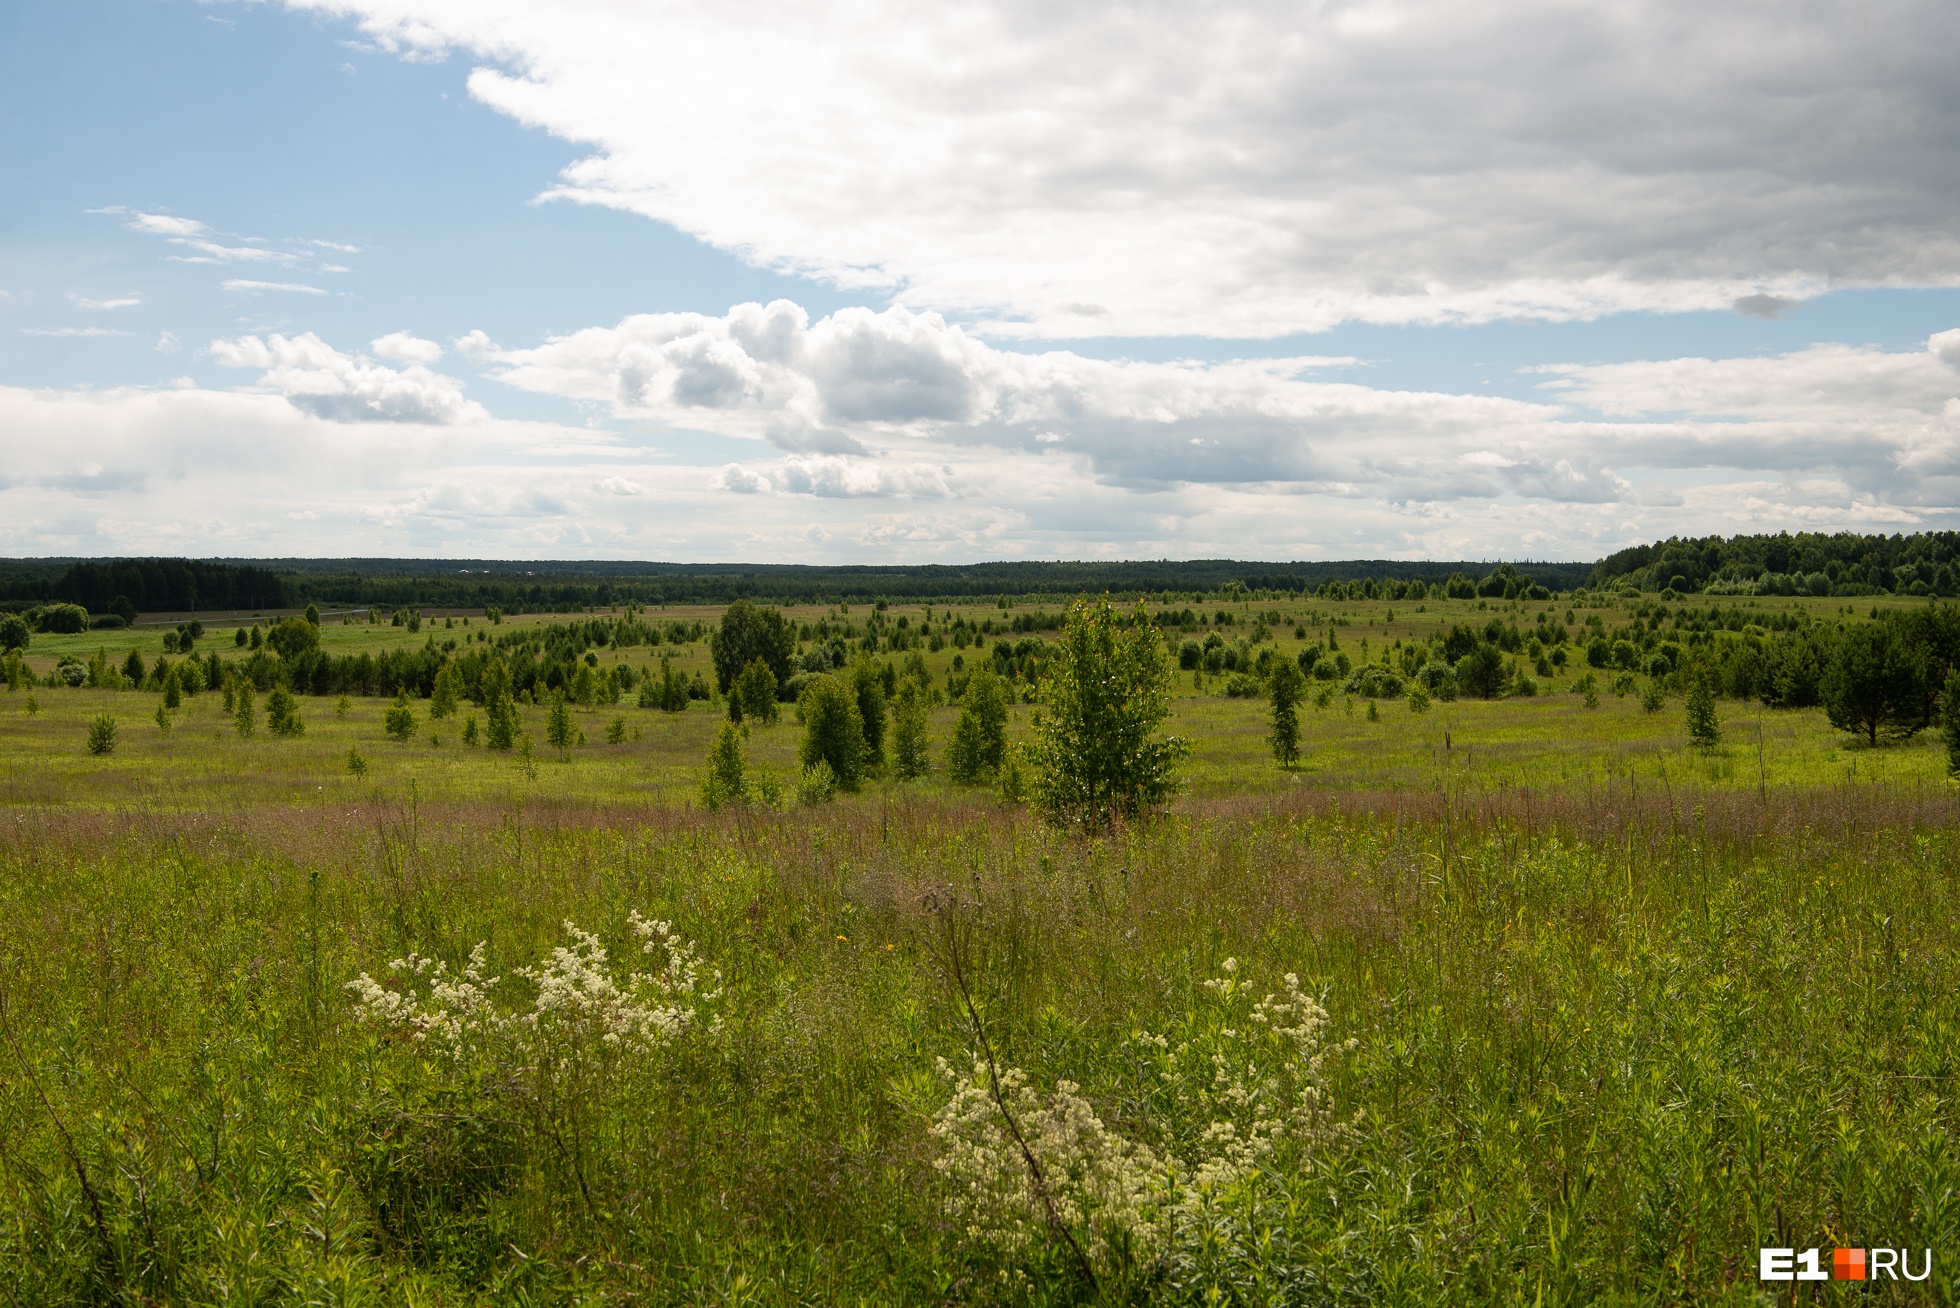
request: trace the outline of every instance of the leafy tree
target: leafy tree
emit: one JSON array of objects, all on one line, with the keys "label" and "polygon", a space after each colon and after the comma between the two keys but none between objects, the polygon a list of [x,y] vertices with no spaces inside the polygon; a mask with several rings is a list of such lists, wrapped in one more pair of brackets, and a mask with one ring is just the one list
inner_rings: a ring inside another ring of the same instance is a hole
[{"label": "leafy tree", "polygon": [[1006,681],[983,664],[970,675],[961,702],[961,708],[948,749],[947,765],[949,774],[958,782],[977,783],[998,772],[1006,749],[1006,725],[1009,716]]},{"label": "leafy tree", "polygon": [[745,805],[750,799],[745,766],[740,747],[742,730],[735,722],[724,721],[708,757],[707,771],[702,784],[701,795],[703,805],[712,811],[727,805]]},{"label": "leafy tree", "polygon": [[177,666],[170,666],[164,671],[162,679],[162,707],[167,710],[175,710],[181,707],[183,690],[181,673]]},{"label": "leafy tree", "polygon": [[1027,752],[1034,804],[1051,822],[1097,828],[1120,816],[1130,818],[1163,804],[1175,791],[1174,765],[1189,751],[1189,743],[1177,737],[1155,738],[1170,710],[1169,695],[1174,673],[1158,633],[1141,602],[1126,621],[1106,599],[1093,604],[1078,600],[1072,607],[1043,679]]},{"label": "leafy tree", "polygon": [[1291,767],[1298,761],[1300,733],[1298,707],[1304,695],[1306,683],[1296,662],[1288,658],[1274,661],[1269,678],[1271,713],[1270,742],[1275,758],[1282,767]]},{"label": "leafy tree", "polygon": [[884,761],[884,742],[886,723],[887,695],[879,664],[865,656],[855,663],[851,672],[852,684],[862,723],[862,732],[865,744],[865,761],[868,768],[882,768]]},{"label": "leafy tree", "polygon": [[893,723],[894,765],[897,777],[907,780],[923,777],[930,772],[928,733],[928,706],[925,692],[919,681],[910,676],[901,682],[894,702]]},{"label": "leafy tree", "polygon": [[266,701],[267,725],[276,736],[288,737],[304,734],[304,724],[300,717],[294,696],[283,686],[275,686]]},{"label": "leafy tree", "polygon": [[1865,734],[1870,744],[1876,745],[1881,734],[1891,739],[1907,739],[1925,725],[1922,672],[1907,643],[1899,639],[1890,623],[1874,622],[1850,625],[1841,634],[1817,687],[1831,723],[1837,729]]},{"label": "leafy tree", "polygon": [[1686,702],[1686,713],[1689,735],[1695,744],[1706,747],[1719,743],[1720,733],[1713,694],[1709,679],[1705,673],[1696,675],[1692,680]]},{"label": "leafy tree", "polygon": [[88,610],[80,605],[67,603],[41,605],[29,614],[38,631],[54,634],[77,634],[87,630],[90,624]]},{"label": "leafy tree", "polygon": [[747,665],[731,685],[728,698],[728,716],[735,722],[750,720],[773,724],[779,717],[777,677],[764,659],[756,658]]},{"label": "leafy tree", "polygon": [[123,664],[122,675],[130,684],[132,688],[140,688],[148,671],[139,650],[131,648]]},{"label": "leafy tree", "polygon": [[234,643],[236,647],[243,648],[247,646],[248,642],[248,637],[246,629],[240,626],[235,632]]},{"label": "leafy tree", "polygon": [[639,702],[641,707],[656,707],[665,712],[681,712],[687,708],[689,698],[686,680],[673,667],[671,658],[663,656],[658,679],[649,668],[644,677]]},{"label": "leafy tree", "polygon": [[839,785],[848,790],[857,790],[865,774],[864,722],[853,690],[838,676],[826,675],[814,677],[806,684],[798,704],[806,729],[799,750],[799,763],[806,769],[820,762],[827,764]]},{"label": "leafy tree", "polygon": [[243,739],[250,739],[256,730],[256,713],[253,700],[253,689],[250,682],[240,678],[234,687],[232,716],[236,734]]},{"label": "leafy tree", "polygon": [[405,744],[414,736],[417,723],[416,716],[409,703],[405,687],[398,694],[396,699],[385,715],[384,724],[386,733],[400,743]]},{"label": "leafy tree", "polygon": [[446,663],[437,674],[433,682],[430,716],[433,720],[443,720],[455,711],[462,686],[462,671],[455,663]]},{"label": "leafy tree", "polygon": [[102,756],[112,753],[117,743],[117,723],[113,716],[105,714],[96,717],[91,720],[86,742],[87,751],[92,755]]},{"label": "leafy tree", "polygon": [[0,652],[15,650],[25,651],[30,646],[31,636],[27,622],[17,614],[10,613],[0,616]]},{"label": "leafy tree", "polygon": [[597,681],[591,665],[581,663],[572,679],[571,694],[582,708],[592,708],[596,702],[598,692]]},{"label": "leafy tree", "polygon": [[1938,720],[1947,752],[1948,770],[1951,775],[1960,776],[1960,668],[1956,668],[1946,679],[1942,691],[1937,712]]},{"label": "leafy tree", "polygon": [[753,660],[761,659],[775,675],[779,686],[792,675],[791,663],[796,647],[795,631],[778,609],[761,607],[744,600],[729,606],[710,642],[710,646],[719,689],[726,694],[736,678]]},{"label": "leafy tree", "polygon": [[321,623],[320,613],[317,605],[309,603],[304,612],[303,620],[310,625],[317,629]]},{"label": "leafy tree", "polygon": [[609,744],[617,745],[625,743],[627,735],[627,725],[624,718],[615,718],[608,725],[606,732],[606,739]]},{"label": "leafy tree", "polygon": [[576,739],[576,731],[563,690],[553,690],[551,697],[546,726],[546,742],[558,750],[562,759]]},{"label": "leafy tree", "polygon": [[248,636],[249,647],[253,650],[257,650],[263,647],[264,641],[264,635],[259,624],[253,623],[249,629]]}]

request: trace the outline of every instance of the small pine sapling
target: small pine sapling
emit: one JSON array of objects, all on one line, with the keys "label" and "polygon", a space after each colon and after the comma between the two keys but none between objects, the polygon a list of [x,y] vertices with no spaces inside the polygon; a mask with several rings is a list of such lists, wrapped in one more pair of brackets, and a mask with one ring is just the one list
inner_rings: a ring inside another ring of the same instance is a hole
[{"label": "small pine sapling", "polygon": [[86,747],[89,754],[99,756],[108,755],[114,751],[117,741],[117,723],[113,716],[105,714],[96,717],[91,720],[86,742]]},{"label": "small pine sapling", "polygon": [[416,715],[410,705],[404,687],[386,713],[384,721],[385,732],[399,743],[406,744],[414,737],[417,725]]},{"label": "small pine sapling", "polygon": [[701,797],[704,806],[712,811],[727,806],[745,805],[749,799],[746,770],[740,747],[742,728],[733,722],[724,722],[708,757],[706,774],[702,782]]},{"label": "small pine sapling", "polygon": [[1694,678],[1687,697],[1686,712],[1689,735],[1697,746],[1710,747],[1720,742],[1720,732],[1712,690],[1705,675]]}]

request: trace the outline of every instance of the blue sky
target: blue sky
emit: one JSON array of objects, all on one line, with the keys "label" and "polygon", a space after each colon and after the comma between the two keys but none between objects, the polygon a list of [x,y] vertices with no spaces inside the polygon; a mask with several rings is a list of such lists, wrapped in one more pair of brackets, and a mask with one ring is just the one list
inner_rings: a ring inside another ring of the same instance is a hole
[{"label": "blue sky", "polygon": [[[1854,41],[1823,19],[1766,60],[1747,28],[1688,16],[1640,34],[1570,31],[1559,54],[1498,68],[1543,13],[1501,5],[1470,31],[1431,33],[1419,5],[1352,5],[1326,10],[1315,71],[1207,41],[1166,10],[1161,38],[1109,56],[1097,6],[1051,26],[1006,5],[961,31],[904,30],[906,12],[811,27],[808,7],[729,21],[694,6],[568,3],[548,22],[521,6],[397,0],[306,5],[86,0],[0,10],[0,547],[11,553],[376,554],[877,560],[1126,556],[1577,556],[1676,532],[1953,526],[1960,406],[1960,263],[1952,233],[1955,97],[1935,64],[1901,58],[1954,26],[1939,7],[1890,6]],[[1652,106],[1612,98],[1651,58],[1674,71]],[[1184,73],[1179,50],[1210,49],[1218,83],[1262,92],[1220,96]],[[1242,23],[1292,29],[1297,10],[1244,5]]]}]

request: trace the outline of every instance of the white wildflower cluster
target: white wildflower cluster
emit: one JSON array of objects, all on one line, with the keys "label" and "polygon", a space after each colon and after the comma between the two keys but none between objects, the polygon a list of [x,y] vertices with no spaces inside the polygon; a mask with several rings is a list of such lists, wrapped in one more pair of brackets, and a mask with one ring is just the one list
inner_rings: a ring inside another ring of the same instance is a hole
[{"label": "white wildflower cluster", "polygon": [[[1130,1042],[1151,1084],[1139,1088],[1181,1105],[1198,1124],[1150,1145],[1110,1129],[1070,1081],[1061,1081],[1047,1097],[1036,1093],[1021,1069],[1001,1069],[997,1097],[984,1059],[963,1076],[942,1060],[939,1071],[954,1084],[952,1097],[935,1116],[932,1132],[943,1147],[935,1165],[954,1183],[950,1206],[970,1237],[1012,1252],[1062,1222],[1092,1261],[1106,1266],[1122,1248],[1143,1261],[1156,1257],[1198,1226],[1217,1196],[1256,1177],[1284,1146],[1323,1143],[1340,1130],[1328,1122],[1325,1093],[1326,1061],[1354,1044],[1325,1045],[1326,1011],[1287,973],[1284,991],[1251,1002],[1235,960],[1227,959],[1223,976],[1205,983],[1214,1000],[1179,1039],[1138,1031]],[[1041,1175],[1028,1166],[1023,1140]]]},{"label": "white wildflower cluster", "polygon": [[656,971],[630,973],[623,988],[611,978],[607,951],[595,935],[580,930],[569,919],[563,923],[572,945],[557,947],[541,967],[520,969],[519,974],[538,985],[534,1009],[522,1019],[532,1029],[551,1034],[593,1035],[607,1045],[648,1049],[686,1031],[696,1020],[700,1006],[720,998],[720,972],[715,971],[710,985],[703,986],[700,961],[693,946],[676,935],[667,921],[643,919],[635,912],[629,916],[629,925],[642,943],[642,954],[661,956],[661,965]]},{"label": "white wildflower cluster", "polygon": [[[355,993],[358,1018],[409,1033],[416,1042],[433,1040],[455,1055],[468,1051],[485,1032],[500,1028],[506,1023],[491,1004],[490,993],[501,978],[484,978],[487,944],[478,942],[460,976],[450,975],[445,964],[413,953],[390,962],[390,971],[404,976],[412,988],[406,993],[387,989],[364,972],[345,987]],[[414,987],[426,982],[428,995],[418,995]]]},{"label": "white wildflower cluster", "polygon": [[445,964],[412,953],[389,964],[408,984],[405,990],[390,990],[363,972],[346,987],[356,995],[356,1017],[439,1045],[456,1056],[473,1051],[490,1034],[557,1039],[591,1037],[608,1046],[647,1050],[697,1025],[704,1007],[721,997],[721,973],[716,969],[704,983],[703,966],[694,945],[677,935],[669,922],[642,918],[634,911],[628,920],[644,955],[655,956],[659,965],[649,972],[630,972],[623,986],[613,979],[607,951],[599,939],[568,920],[563,923],[571,944],[555,948],[541,967],[517,969],[517,975],[536,984],[536,995],[529,1011],[512,1016],[501,1015],[491,1002],[491,991],[503,978],[484,976],[486,944],[478,943],[460,977],[449,974]]}]

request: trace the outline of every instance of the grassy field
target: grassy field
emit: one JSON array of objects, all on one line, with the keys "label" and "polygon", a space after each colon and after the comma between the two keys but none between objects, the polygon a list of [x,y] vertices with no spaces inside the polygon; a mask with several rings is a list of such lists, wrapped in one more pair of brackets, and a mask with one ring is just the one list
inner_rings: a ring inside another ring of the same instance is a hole
[{"label": "grassy field", "polygon": [[[1722,702],[1723,744],[1691,748],[1679,699],[1647,713],[1633,694],[1586,705],[1565,674],[1535,699],[1309,706],[1300,769],[1271,764],[1262,702],[1201,692],[1184,673],[1170,726],[1196,746],[1169,817],[1092,840],[1054,835],[983,788],[880,780],[830,806],[704,813],[694,800],[719,708],[667,714],[622,703],[575,714],[587,744],[544,749],[541,708],[524,706],[533,761],[460,744],[460,714],[397,745],[383,734],[384,699],[301,699],[304,736],[239,739],[208,692],[159,730],[153,693],[37,688],[0,697],[0,1293],[15,1304],[1587,1303],[1952,1302],[1960,1285],[1958,798],[1934,741],[1863,749],[1811,711]],[[1754,1274],[1760,1245],[1933,1250],[1929,1281],[1763,1285]],[[1490,616],[1470,601],[1288,606],[1286,619],[1352,650]],[[157,632],[35,638],[31,663],[44,674],[61,654],[159,652]],[[474,633],[471,628],[324,627],[323,644],[348,651]],[[791,718],[749,734],[749,760],[789,783],[799,728]],[[605,661],[707,663],[699,643],[604,652]],[[119,719],[114,753],[84,751],[90,718]],[[1030,1183],[1015,1133],[1050,1167]]]}]

